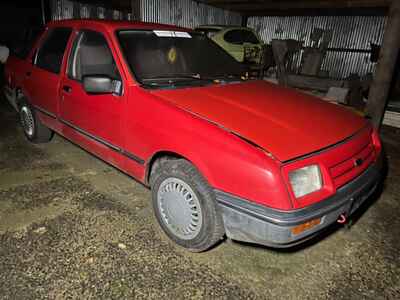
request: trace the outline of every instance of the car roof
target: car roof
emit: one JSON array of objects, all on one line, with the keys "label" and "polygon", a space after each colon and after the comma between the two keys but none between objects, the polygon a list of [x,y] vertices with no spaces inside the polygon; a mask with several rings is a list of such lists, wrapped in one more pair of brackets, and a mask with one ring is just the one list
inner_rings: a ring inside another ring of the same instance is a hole
[{"label": "car roof", "polygon": [[200,25],[195,28],[197,29],[217,29],[219,30],[230,27],[232,26],[222,25]]},{"label": "car roof", "polygon": [[197,30],[205,30],[209,29],[214,30],[222,30],[226,31],[231,30],[242,30],[253,31],[253,29],[248,27],[237,26],[227,25],[201,25],[194,28]]},{"label": "car roof", "polygon": [[81,26],[96,27],[100,27],[108,31],[113,31],[118,30],[129,29],[158,30],[172,30],[187,31],[191,31],[191,29],[176,26],[172,25],[153,23],[133,21],[122,21],[110,20],[88,19],[70,19],[66,20],[51,21],[46,25],[49,27],[76,27]]}]

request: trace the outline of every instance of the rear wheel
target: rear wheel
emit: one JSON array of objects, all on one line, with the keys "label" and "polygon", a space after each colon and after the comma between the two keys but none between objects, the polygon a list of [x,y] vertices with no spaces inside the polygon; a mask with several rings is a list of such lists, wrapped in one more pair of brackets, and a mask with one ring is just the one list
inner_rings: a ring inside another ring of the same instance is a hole
[{"label": "rear wheel", "polygon": [[222,219],[217,209],[214,193],[205,180],[192,164],[183,159],[174,159],[172,160],[163,160],[155,164],[152,171],[151,180],[153,207],[155,215],[161,227],[171,240],[193,252],[199,252],[207,250],[219,241],[224,236],[224,229]]},{"label": "rear wheel", "polygon": [[36,111],[29,105],[27,101],[23,100],[20,103],[19,108],[20,120],[24,133],[28,140],[34,143],[44,143],[48,142],[52,139],[53,135],[53,131],[46,127],[41,121],[37,115]]}]

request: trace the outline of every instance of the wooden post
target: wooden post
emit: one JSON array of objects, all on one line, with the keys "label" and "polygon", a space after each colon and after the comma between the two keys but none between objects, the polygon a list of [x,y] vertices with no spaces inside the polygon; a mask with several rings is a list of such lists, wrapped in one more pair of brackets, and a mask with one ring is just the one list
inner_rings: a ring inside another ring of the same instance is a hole
[{"label": "wooden post", "polygon": [[241,26],[243,27],[247,27],[248,20],[248,16],[246,15],[242,15],[241,18]]},{"label": "wooden post", "polygon": [[42,20],[42,24],[43,26],[46,25],[46,21],[45,10],[45,0],[41,0],[41,6]]},{"label": "wooden post", "polygon": [[140,8],[140,0],[131,0],[131,10],[132,16],[134,21],[141,21]]},{"label": "wooden post", "polygon": [[367,115],[370,116],[375,127],[379,129],[382,123],[386,107],[394,71],[397,58],[399,54],[400,42],[400,0],[392,0],[392,3],[389,12],[388,22],[385,30],[384,37],[376,72],[370,91],[367,106]]}]

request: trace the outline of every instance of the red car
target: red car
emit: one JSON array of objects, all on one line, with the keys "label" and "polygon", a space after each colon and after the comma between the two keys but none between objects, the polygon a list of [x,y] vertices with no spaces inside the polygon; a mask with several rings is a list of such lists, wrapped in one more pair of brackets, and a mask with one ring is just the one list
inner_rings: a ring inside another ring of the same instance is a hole
[{"label": "red car", "polygon": [[368,121],[344,108],[295,91],[257,80],[245,80],[241,65],[205,36],[187,29],[157,24],[84,20],[70,20],[50,23],[28,56],[23,59],[11,57],[6,66],[7,96],[19,111],[26,138],[35,143],[48,142],[55,132],[72,141],[151,188],[154,212],[162,228],[172,240],[191,251],[203,251],[214,245],[225,235],[231,239],[277,247],[289,247],[313,236],[331,224],[352,214],[376,188],[381,174],[381,145],[379,137]]}]

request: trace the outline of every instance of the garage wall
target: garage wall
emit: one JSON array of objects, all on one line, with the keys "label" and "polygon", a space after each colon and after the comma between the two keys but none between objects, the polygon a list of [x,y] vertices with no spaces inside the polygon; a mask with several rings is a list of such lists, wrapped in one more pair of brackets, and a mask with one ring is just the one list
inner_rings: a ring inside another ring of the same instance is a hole
[{"label": "garage wall", "polygon": [[143,21],[169,24],[192,28],[200,25],[209,24],[232,25],[241,25],[241,18],[240,14],[198,3],[191,0],[140,0],[140,14]]},{"label": "garage wall", "polygon": [[104,7],[100,7],[84,3],[85,4],[74,1],[68,0],[50,0],[50,4],[52,20],[72,19],[73,18],[77,19],[86,18],[103,19],[126,20],[132,20],[132,13],[129,13],[116,10],[106,9]]},{"label": "garage wall", "polygon": [[[134,13],[143,21],[177,25],[192,28],[198,25],[204,24],[241,25],[241,18],[240,14],[198,3],[191,0],[138,0],[139,13]],[[56,20],[76,18],[94,18],[105,19],[130,20],[134,19],[132,13],[128,13],[115,10],[109,10],[102,7],[98,7],[89,4],[85,4],[71,0],[50,0],[52,20]]]},{"label": "garage wall", "polygon": [[[305,41],[304,46],[311,45],[310,36],[314,28],[333,29],[333,38],[322,68],[328,71],[330,76],[336,78],[344,78],[353,73],[364,75],[375,70],[375,63],[370,63],[370,42],[377,44],[382,44],[384,29],[386,22],[386,17],[382,16],[289,16],[287,17],[281,16],[275,17],[252,17],[248,19],[248,26],[254,28],[260,35],[264,41],[269,43],[273,39],[293,39]],[[299,55],[294,62],[294,66],[299,67],[301,56]]]}]

